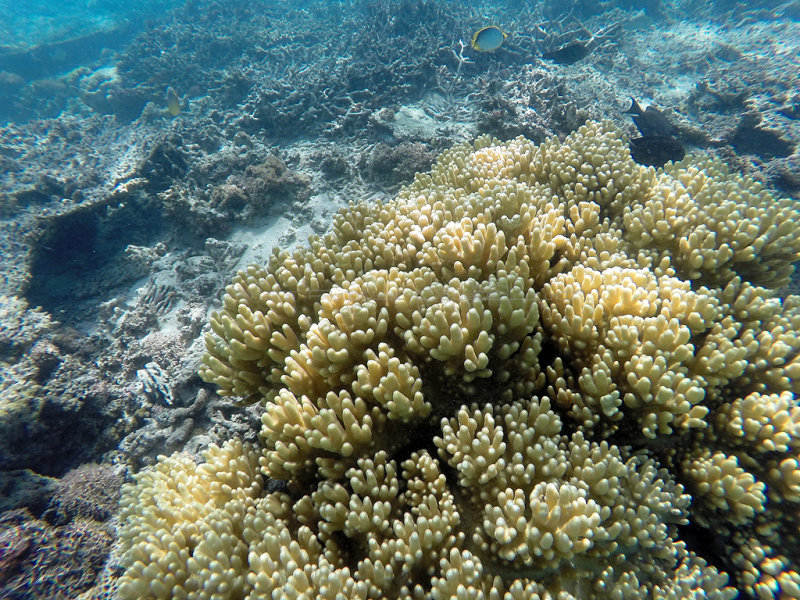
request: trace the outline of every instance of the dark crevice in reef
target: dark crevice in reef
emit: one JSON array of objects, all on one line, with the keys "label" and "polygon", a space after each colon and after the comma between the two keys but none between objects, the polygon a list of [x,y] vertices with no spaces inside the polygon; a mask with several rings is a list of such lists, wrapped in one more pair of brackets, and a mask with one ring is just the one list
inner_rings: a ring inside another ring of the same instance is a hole
[{"label": "dark crevice in reef", "polygon": [[[392,459],[396,460],[398,467],[415,452],[427,451],[431,457],[438,458],[438,450],[433,440],[437,436],[441,436],[441,427],[438,420],[434,423],[415,423],[411,428],[401,426],[393,435],[400,435],[404,436],[405,440],[390,456]],[[440,466],[444,462],[440,460]]]},{"label": "dark crevice in reef", "polygon": [[764,159],[781,158],[791,155],[794,150],[794,145],[781,137],[776,131],[745,125],[738,128],[730,139],[731,144],[738,154],[754,154]]},{"label": "dark crevice in reef", "polygon": [[30,279],[25,295],[31,305],[41,307],[63,323],[73,324],[99,303],[107,298],[111,290],[128,285],[145,274],[143,266],[125,256],[125,252],[129,245],[145,245],[158,238],[161,228],[161,219],[157,209],[148,202],[141,203],[130,201],[113,207],[105,205],[75,210],[65,214],[47,217],[40,222],[31,256]]},{"label": "dark crevice in reef", "polygon": [[556,341],[550,335],[544,335],[541,344],[541,350],[538,357],[538,361],[541,366],[542,371],[546,371],[547,366],[552,366],[554,363],[556,358],[563,356],[562,355],[558,348]]},{"label": "dark crevice in reef", "polygon": [[732,565],[728,564],[722,558],[728,551],[725,547],[724,540],[716,533],[695,523],[690,523],[685,525],[678,525],[678,533],[677,538],[685,543],[687,549],[706,561],[711,566],[722,572],[727,573],[730,577],[730,584],[740,590],[739,599],[748,600],[750,596],[741,591],[742,587],[737,580],[736,576],[737,570]]}]

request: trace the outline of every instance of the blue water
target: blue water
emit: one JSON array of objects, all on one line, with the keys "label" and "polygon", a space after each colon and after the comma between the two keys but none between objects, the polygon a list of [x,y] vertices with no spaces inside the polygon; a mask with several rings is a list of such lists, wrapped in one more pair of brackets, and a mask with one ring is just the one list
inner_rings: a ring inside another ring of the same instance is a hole
[{"label": "blue water", "polygon": [[5,50],[30,48],[37,45],[57,42],[102,31],[109,30],[151,17],[155,17],[174,7],[174,3],[158,0],[150,0],[146,2],[128,3],[105,0],[82,2],[46,2],[39,0],[32,0],[28,2],[15,2],[11,0],[1,0],[0,7],[2,18],[0,25],[0,47]]}]

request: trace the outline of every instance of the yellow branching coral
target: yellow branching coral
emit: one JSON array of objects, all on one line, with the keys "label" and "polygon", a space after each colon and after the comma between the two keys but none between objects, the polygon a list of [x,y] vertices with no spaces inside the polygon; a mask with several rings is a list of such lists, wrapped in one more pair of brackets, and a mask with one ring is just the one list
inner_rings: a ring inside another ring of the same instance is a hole
[{"label": "yellow branching coral", "polygon": [[170,598],[185,597],[192,592],[202,598],[240,597],[247,584],[245,580],[250,545],[242,536],[245,521],[258,503],[263,491],[263,478],[259,472],[257,452],[237,441],[220,448],[212,445],[205,453],[206,462],[199,466],[189,457],[178,454],[159,462],[154,470],[140,473],[135,485],[127,485],[120,515],[122,524],[120,538],[125,551],[123,559],[129,569],[120,586],[120,596],[128,598]]},{"label": "yellow branching coral", "polygon": [[[633,163],[622,135],[608,123],[588,123],[562,142],[551,139],[539,146],[521,138],[504,143],[485,137],[451,149],[389,203],[351,205],[336,217],[331,232],[292,252],[275,251],[267,265],[240,272],[228,289],[221,309],[213,315],[201,377],[218,385],[221,394],[263,404],[261,449],[232,442],[208,450],[200,467],[181,455],[165,458],[126,488],[123,500],[121,594],[123,598],[492,600],[618,598],[732,598],[738,589],[762,598],[797,598],[800,548],[800,298],[775,298],[774,289],[786,282],[800,253],[800,216],[792,205],[714,162],[689,158],[657,172]],[[283,491],[266,492],[265,478],[285,480]]]}]

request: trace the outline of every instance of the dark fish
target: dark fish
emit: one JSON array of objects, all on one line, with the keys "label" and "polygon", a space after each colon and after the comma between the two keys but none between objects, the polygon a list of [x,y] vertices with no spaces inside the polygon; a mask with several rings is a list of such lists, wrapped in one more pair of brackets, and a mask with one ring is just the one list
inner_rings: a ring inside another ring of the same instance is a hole
[{"label": "dark fish", "polygon": [[678,140],[671,136],[647,136],[638,138],[631,139],[629,146],[632,158],[638,163],[649,166],[662,167],[667,161],[678,161],[684,158],[685,151],[682,145]]},{"label": "dark fish", "polygon": [[646,137],[651,136],[670,136],[676,133],[674,125],[658,110],[652,106],[648,106],[646,110],[643,111],[635,99],[631,97],[632,105],[625,113],[634,115],[632,118],[642,136]]},{"label": "dark fish", "polygon": [[574,64],[588,55],[591,52],[585,43],[577,42],[573,42],[551,51],[545,52],[542,55],[543,58],[561,64]]}]

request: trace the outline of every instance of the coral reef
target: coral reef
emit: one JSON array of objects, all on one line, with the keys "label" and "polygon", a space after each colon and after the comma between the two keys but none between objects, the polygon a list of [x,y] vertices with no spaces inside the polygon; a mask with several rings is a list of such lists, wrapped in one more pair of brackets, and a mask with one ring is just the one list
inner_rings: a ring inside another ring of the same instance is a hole
[{"label": "coral reef", "polygon": [[25,300],[8,296],[0,296],[0,360],[5,364],[17,362],[26,352],[30,351],[45,333],[51,329],[53,325],[50,316],[42,311],[34,308],[30,308]]},{"label": "coral reef", "polygon": [[[504,140],[521,134],[539,143],[553,135],[562,140],[591,116],[618,119],[629,94],[668,109],[687,146],[705,147],[733,167],[797,197],[800,188],[796,37],[792,35],[799,2],[621,2],[610,12],[608,3],[546,0],[522,12],[515,2],[473,6],[409,0],[233,6],[216,0],[200,0],[148,14],[148,26],[107,35],[109,52],[91,56],[59,44],[5,51],[0,67],[0,112],[18,120],[0,124],[0,462],[5,507],[24,507],[41,516],[51,493],[48,475],[60,476],[82,461],[114,460],[139,469],[178,449],[191,453],[233,437],[255,446],[261,405],[242,408],[203,389],[196,373],[202,351],[200,332],[240,256],[262,262],[254,231],[273,219],[282,245],[328,226],[334,204],[404,183],[446,145],[487,132]],[[495,332],[502,311],[485,301],[493,323],[483,322],[492,350],[464,324],[463,342],[472,380],[461,382],[465,363],[423,336],[424,328],[451,326],[455,308],[439,324],[425,271],[419,321],[379,336],[318,388],[286,383],[286,360],[303,345],[331,289],[378,270],[432,268],[440,289],[465,297],[493,293],[486,280],[505,256],[528,257],[509,236],[518,234],[496,209],[477,219],[469,210],[433,223],[435,248],[488,236],[481,228],[495,222],[507,246],[492,238],[500,254],[465,258],[488,264],[480,273],[452,271],[447,256],[408,259],[415,243],[406,220],[397,226],[389,257],[354,251],[367,238],[360,228],[337,247],[349,261],[340,274],[328,273],[303,297],[290,289],[330,253],[277,282],[282,294],[267,322],[242,333],[289,336],[260,361],[247,360],[231,386],[254,401],[285,387],[325,418],[350,410],[360,427],[369,419],[383,449],[366,440],[353,446],[353,470],[366,451],[394,470],[403,499],[408,489],[402,464],[424,449],[448,482],[460,520],[452,531],[473,532],[479,519],[497,522],[521,502],[510,494],[493,514],[471,513],[457,493],[474,457],[458,446],[458,458],[440,454],[434,439],[458,434],[461,418],[475,421],[475,437],[490,426],[524,410],[556,415],[541,444],[556,444],[558,462],[580,445],[609,443],[610,461],[639,459],[638,473],[649,482],[648,460],[667,472],[649,510],[666,524],[668,537],[732,577],[732,586],[769,595],[790,590],[797,532],[782,515],[796,505],[793,458],[795,403],[776,364],[794,360],[792,300],[777,310],[775,297],[788,294],[783,258],[771,240],[785,230],[738,225],[737,204],[715,203],[693,188],[703,206],[666,193],[659,206],[612,206],[600,198],[597,222],[576,227],[588,205],[582,191],[538,180],[532,194],[551,193],[566,225],[542,225],[555,252],[529,264],[523,310],[536,306],[516,341],[542,338],[503,357],[495,352],[506,336]],[[652,336],[629,356],[621,348],[641,324],[606,311],[600,325],[575,311],[604,304],[582,287],[653,286],[656,277],[659,293],[696,297],[705,330],[677,309],[663,318],[676,321],[674,346],[652,350]],[[485,573],[505,577],[506,560],[488,561],[485,554],[523,552],[517,539],[547,528],[528,514],[515,532],[486,527],[466,544]],[[351,480],[320,460],[337,458],[326,431],[296,458],[312,464],[287,491],[293,499],[316,492],[323,470],[353,495]],[[479,55],[462,42],[488,19],[506,27],[510,36],[499,52]],[[527,510],[555,484],[582,477],[572,466],[541,481],[513,480]],[[576,484],[563,497],[602,512],[616,507],[608,497]],[[359,536],[348,523],[342,531],[315,531],[319,541],[347,544]],[[412,500],[397,500],[385,517],[392,527],[414,511]],[[61,53],[22,76],[15,71],[40,51]],[[497,363],[533,352],[542,374],[526,363],[505,371]],[[180,114],[171,117],[163,103],[167,86],[180,94]],[[496,487],[514,460],[497,448]],[[339,551],[354,577],[361,545]],[[684,515],[663,515],[657,503],[666,494]],[[480,289],[449,287],[451,275],[481,282]],[[274,269],[269,266],[240,281],[257,287]],[[575,60],[557,53],[576,43],[589,53]],[[609,548],[599,541],[584,553],[597,562]],[[547,572],[567,558],[536,556]],[[316,369],[316,358],[301,354],[297,369]],[[396,394],[408,394],[411,407],[389,405]],[[468,198],[475,190],[457,187],[442,194]],[[765,306],[732,310],[741,297]],[[410,276],[389,283],[409,295]],[[358,404],[364,394],[383,397],[383,404]],[[237,296],[239,301],[258,313],[258,300]],[[684,551],[664,542],[678,565]],[[618,274],[605,263],[626,256]],[[671,229],[651,229],[681,213]],[[586,257],[594,271],[572,272]],[[715,181],[729,177],[702,163]],[[575,519],[576,548],[586,544]],[[277,433],[261,438],[272,444],[284,443]],[[480,227],[463,233],[464,217]],[[562,334],[557,321],[577,321]],[[713,344],[731,361],[715,359]],[[619,502],[636,502],[622,489]],[[397,566],[377,555],[375,564]]]},{"label": "coral reef", "polygon": [[254,217],[285,209],[288,204],[302,210],[310,195],[310,182],[307,177],[288,168],[284,160],[274,152],[264,155],[260,152],[252,151],[243,144],[229,147],[204,159],[195,160],[187,178],[177,180],[160,195],[166,213],[171,220],[196,236],[219,236],[237,222],[251,222]]},{"label": "coral reef", "polygon": [[28,508],[33,514],[40,514],[45,510],[52,495],[57,486],[57,480],[37,474],[29,470],[1,470],[0,475],[0,513],[21,508]]},{"label": "coral reef", "polygon": [[85,464],[67,473],[61,480],[38,477],[30,472],[4,472],[0,478],[0,491],[3,497],[0,509],[0,597],[11,600],[49,599],[66,600],[93,589],[106,562],[114,536],[108,521],[117,508],[122,480],[118,470],[108,465]]},{"label": "coral reef", "polygon": [[[115,406],[119,391],[98,375],[98,366],[81,354],[80,341],[75,345],[69,334],[40,309],[30,307],[24,299],[0,295],[0,470],[9,471],[30,469],[42,475],[61,475],[83,460],[96,456],[117,444],[110,429],[118,416]],[[28,485],[23,478],[11,477],[9,487],[23,486],[13,494],[22,494]]]},{"label": "coral reef", "polygon": [[348,177],[351,173],[351,168],[344,154],[338,150],[334,144],[330,146],[321,148],[312,154],[310,158],[317,164],[320,171],[328,178],[332,180],[336,180]]},{"label": "coral reef", "polygon": [[[666,39],[662,32],[654,30],[643,34],[643,51],[637,56],[626,56],[624,61],[629,70],[642,70],[644,86],[630,95],[655,95],[660,97],[656,104],[675,107],[674,117],[681,138],[688,143],[708,149],[739,170],[796,197],[800,188],[784,175],[797,161],[798,125],[792,111],[794,88],[786,83],[800,78],[800,67],[794,59],[797,49],[796,39],[784,44],[781,40],[792,19],[788,14],[783,21],[779,7],[767,11],[753,6],[732,4],[730,12],[723,12],[737,27],[729,28],[712,13],[723,4],[717,3],[712,11],[707,5],[692,7],[693,20],[676,15]],[[741,15],[751,10],[762,13],[756,18]],[[680,83],[690,77],[693,83],[688,90]],[[705,36],[695,35],[698,28],[709,33]],[[666,65],[678,66],[675,72]]]},{"label": "coral reef", "polygon": [[219,443],[223,440],[235,438],[255,443],[260,417],[255,407],[244,408],[235,406],[204,389],[200,389],[193,397],[188,398],[185,406],[151,407],[147,417],[137,424],[135,429],[120,442],[118,449],[119,459],[134,470],[153,465],[159,456],[180,450],[197,455],[212,443]]},{"label": "coral reef", "polygon": [[33,599],[68,600],[90,589],[104,566],[113,537],[109,527],[103,523],[80,519],[61,527],[53,527],[42,521],[34,518],[25,510],[7,511],[0,515],[0,597],[10,600],[29,600]]},{"label": "coral reef", "polygon": [[520,137],[504,144],[486,137],[450,149],[391,202],[352,204],[335,218],[332,231],[291,252],[275,250],[268,265],[239,272],[213,317],[201,376],[225,395],[262,406],[260,446],[234,439],[206,450],[201,465],[184,453],[165,457],[123,489],[120,530],[123,598],[220,597],[395,598],[731,598],[740,590],[763,598],[794,597],[799,585],[800,442],[800,297],[777,298],[773,291],[787,282],[800,252],[797,208],[713,161],[693,156],[657,171],[633,163],[622,134],[608,123],[589,122],[562,142],[552,138],[538,146]]},{"label": "coral reef", "polygon": [[34,356],[33,348],[44,342],[53,325],[48,315],[40,310],[30,309],[25,301],[17,298],[0,295],[0,458],[0,469],[6,470],[15,467],[15,457],[24,434],[35,417],[36,396],[40,389],[42,380]]},{"label": "coral reef", "polygon": [[417,142],[403,142],[393,147],[381,142],[375,146],[369,159],[368,171],[372,179],[389,186],[395,186],[412,179],[417,172],[423,172],[429,169],[434,157],[425,144]]},{"label": "coral reef", "polygon": [[47,509],[44,514],[44,518],[53,525],[63,525],[77,519],[91,520],[98,522],[106,521],[115,513],[120,496],[121,478],[112,466],[90,463],[86,463],[68,472],[61,478],[52,495]]}]

